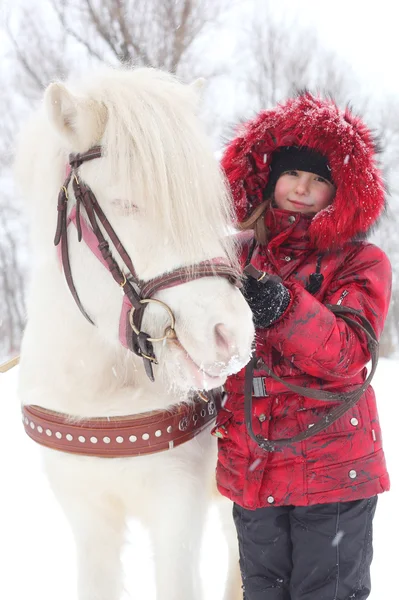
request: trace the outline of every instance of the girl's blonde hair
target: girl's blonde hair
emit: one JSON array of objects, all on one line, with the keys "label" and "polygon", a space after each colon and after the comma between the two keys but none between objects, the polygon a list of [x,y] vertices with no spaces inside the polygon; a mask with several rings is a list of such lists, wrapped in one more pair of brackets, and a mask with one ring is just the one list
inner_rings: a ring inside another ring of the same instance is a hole
[{"label": "girl's blonde hair", "polygon": [[258,205],[246,219],[236,225],[240,231],[253,230],[255,239],[260,245],[266,245],[269,240],[270,232],[265,223],[264,215],[269,210],[273,212],[273,204],[274,195],[272,194],[269,198],[265,199],[260,205]]}]

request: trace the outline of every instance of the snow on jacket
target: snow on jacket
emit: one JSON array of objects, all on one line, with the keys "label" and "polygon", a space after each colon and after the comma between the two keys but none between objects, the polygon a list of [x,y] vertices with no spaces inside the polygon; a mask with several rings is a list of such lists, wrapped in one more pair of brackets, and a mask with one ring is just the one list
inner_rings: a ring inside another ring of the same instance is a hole
[{"label": "snow on jacket", "polygon": [[[239,218],[243,219],[262,199],[261,192],[267,183],[271,152],[282,145],[305,145],[321,151],[328,157],[337,191],[333,204],[315,217],[278,209],[269,210],[265,217],[271,236],[267,245],[258,247],[251,261],[260,270],[280,276],[291,295],[291,303],[281,318],[267,329],[257,331],[256,354],[283,379],[297,385],[338,392],[351,391],[365,380],[370,357],[366,339],[360,330],[349,326],[329,310],[326,304],[340,304],[357,310],[369,320],[379,338],[382,331],[390,300],[391,270],[388,259],[380,249],[357,238],[364,236],[382,212],[384,204],[383,184],[375,160],[375,149],[367,128],[347,111],[343,113],[331,101],[325,102],[306,94],[273,111],[267,111],[245,126],[241,135],[228,148],[222,162],[232,189]],[[218,414],[214,435],[218,437],[217,481],[220,492],[245,508],[254,509],[270,505],[305,505],[367,498],[390,488],[386,467],[374,391],[370,386],[355,406],[327,429],[306,440],[272,452],[264,452],[247,434],[244,416],[244,370],[229,378],[226,384],[227,400]],[[267,396],[253,398],[253,425],[255,433],[269,439],[290,438],[312,425],[336,405],[329,402],[313,400],[294,393],[261,371],[255,371],[255,376],[263,376]],[[305,288],[311,274],[316,272],[317,259],[321,260],[322,286],[313,296]],[[308,127],[302,126],[306,114]]]}]

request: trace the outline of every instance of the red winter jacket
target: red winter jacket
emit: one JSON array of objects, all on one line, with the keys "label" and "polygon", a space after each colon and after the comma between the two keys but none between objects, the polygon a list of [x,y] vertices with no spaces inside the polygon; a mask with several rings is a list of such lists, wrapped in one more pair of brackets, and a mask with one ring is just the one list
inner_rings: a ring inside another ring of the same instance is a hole
[{"label": "red winter jacket", "polygon": [[[271,232],[270,242],[255,252],[252,262],[260,270],[279,275],[291,293],[291,303],[280,319],[268,328],[257,331],[256,352],[275,373],[288,382],[304,387],[341,392],[351,391],[365,380],[369,353],[364,334],[332,313],[325,304],[341,304],[357,310],[369,320],[379,338],[382,331],[390,300],[391,272],[389,261],[382,251],[368,243],[354,240],[366,235],[383,211],[385,202],[384,185],[376,160],[376,147],[370,131],[364,123],[348,109],[342,110],[332,101],[304,93],[271,110],[263,111],[252,120],[240,126],[236,137],[227,147],[221,162],[231,188],[238,220],[243,221],[263,200],[268,186],[275,151],[288,146],[304,147],[317,151],[326,157],[336,189],[333,204],[312,218],[295,212],[268,209],[265,214],[266,224]],[[374,392],[370,386],[355,406],[328,428],[308,439],[273,452],[264,451],[249,437],[244,420],[243,371],[227,380],[227,401],[218,416],[214,433],[219,439],[217,478],[219,490],[241,506],[251,509],[272,505],[304,505],[352,500],[370,497],[389,488]],[[331,402],[312,400],[294,393],[261,372],[255,372],[256,376],[265,376],[266,396],[253,398],[253,426],[255,433],[271,440],[293,437],[330,412],[333,407]],[[305,288],[320,259],[323,282],[320,290],[312,296]]]},{"label": "red winter jacket", "polygon": [[[384,253],[374,245],[363,242],[348,242],[338,250],[330,250],[321,254],[321,269],[324,279],[321,289],[314,296],[305,290],[310,274],[315,272],[319,253],[309,240],[308,232],[312,217],[277,209],[267,217],[273,234],[267,246],[258,248],[251,262],[260,270],[279,275],[291,294],[291,303],[282,317],[267,329],[257,331],[256,352],[276,374],[293,384],[333,391],[349,391],[363,382],[366,376],[366,365],[370,358],[365,337],[359,330],[352,328],[328,309],[324,304],[340,304],[359,310],[369,321],[379,337],[382,331],[390,299],[391,275],[390,263]],[[386,468],[374,391],[370,386],[354,408],[325,430],[306,440],[274,452],[266,452],[258,447],[247,434],[244,416],[244,370],[229,378],[226,385],[227,401],[219,413],[214,433],[218,438],[219,450],[217,470],[217,481],[220,492],[245,508],[254,509],[270,505],[306,505],[367,498],[389,489],[389,479]],[[330,402],[312,400],[294,393],[260,371],[255,371],[256,376],[263,375],[267,396],[253,398],[253,425],[255,433],[271,440],[292,437],[312,425],[335,406]]]}]

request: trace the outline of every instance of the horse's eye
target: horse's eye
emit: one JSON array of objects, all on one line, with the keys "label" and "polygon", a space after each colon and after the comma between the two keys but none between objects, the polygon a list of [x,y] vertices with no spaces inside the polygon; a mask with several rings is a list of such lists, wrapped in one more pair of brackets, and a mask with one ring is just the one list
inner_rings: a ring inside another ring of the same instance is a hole
[{"label": "horse's eye", "polygon": [[121,200],[117,199],[113,199],[111,203],[114,211],[118,214],[125,216],[136,214],[140,211],[137,205]]}]

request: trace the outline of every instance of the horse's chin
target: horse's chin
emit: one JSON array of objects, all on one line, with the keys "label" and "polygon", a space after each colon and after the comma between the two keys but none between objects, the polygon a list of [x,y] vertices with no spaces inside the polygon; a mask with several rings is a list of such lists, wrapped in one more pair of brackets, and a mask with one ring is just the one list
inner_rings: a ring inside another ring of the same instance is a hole
[{"label": "horse's chin", "polygon": [[174,340],[168,343],[167,353],[170,353],[167,360],[168,368],[167,378],[173,388],[177,388],[183,392],[188,392],[193,390],[202,391],[208,391],[219,387],[223,385],[228,377],[226,373],[215,374],[210,373],[200,367],[191,357],[178,340]]}]

